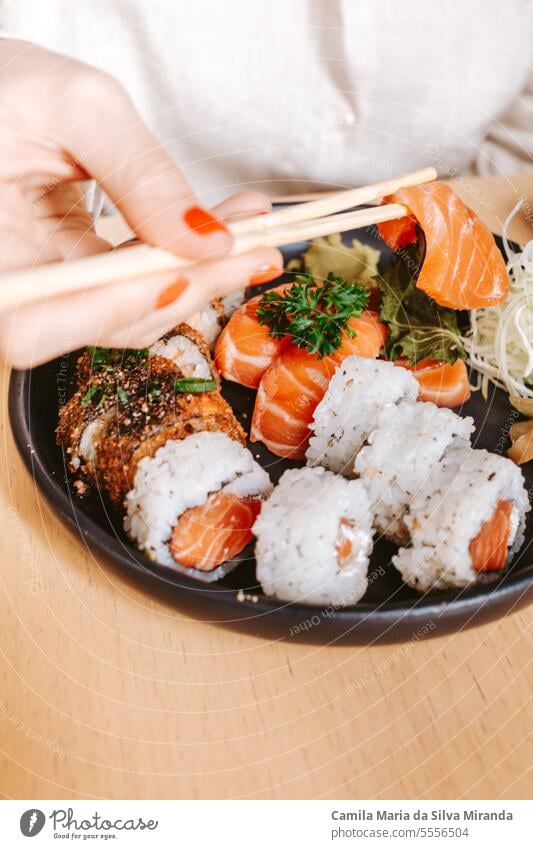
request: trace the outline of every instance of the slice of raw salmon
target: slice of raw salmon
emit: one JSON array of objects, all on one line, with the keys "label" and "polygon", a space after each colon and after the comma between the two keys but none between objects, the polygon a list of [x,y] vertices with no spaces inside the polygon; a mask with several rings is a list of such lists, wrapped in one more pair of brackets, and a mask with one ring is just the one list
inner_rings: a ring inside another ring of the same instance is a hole
[{"label": "slice of raw salmon", "polygon": [[358,318],[350,319],[350,327],[357,333],[354,337],[344,334],[341,346],[334,354],[321,359],[292,345],[279,355],[261,379],[256,399],[250,435],[251,441],[262,441],[272,453],[285,458],[302,459],[305,455],[311,433],[309,429],[316,407],[323,397],[330,380],[339,364],[348,356],[355,355],[376,359],[386,340],[387,329],[373,312],[366,311]]},{"label": "slice of raw salmon", "polygon": [[481,529],[470,545],[470,551],[473,569],[477,572],[484,572],[502,569],[506,565],[511,524],[510,520],[512,508],[511,501],[500,500],[497,504],[492,517],[482,525]]},{"label": "slice of raw salmon", "polygon": [[496,305],[505,301],[508,295],[509,280],[503,258],[488,227],[477,216],[453,191],[448,185],[437,181],[418,186],[402,189],[383,199],[385,203],[401,203],[409,209],[411,216],[391,222],[384,222],[378,225],[380,234],[386,243],[394,250],[416,240],[416,222],[421,227],[425,238],[425,256],[416,284],[421,289],[439,304],[455,309],[472,309]]},{"label": "slice of raw salmon", "polygon": [[276,339],[269,335],[269,328],[258,322],[256,312],[262,296],[258,296],[251,299],[236,310],[219,336],[216,344],[214,360],[216,368],[224,378],[251,388],[257,388],[263,374],[283,348],[287,347],[288,341]]},{"label": "slice of raw salmon", "polygon": [[423,359],[413,367],[406,361],[400,358],[395,363],[412,371],[419,384],[419,390],[418,401],[430,401],[441,407],[457,407],[470,399],[471,392],[466,364],[462,359],[451,364],[432,359]]},{"label": "slice of raw salmon", "polygon": [[170,549],[175,561],[181,565],[207,572],[237,555],[248,543],[252,537],[251,529],[260,511],[261,501],[256,498],[241,499],[231,492],[221,491],[210,496],[204,505],[188,509],[180,516],[172,534]]}]

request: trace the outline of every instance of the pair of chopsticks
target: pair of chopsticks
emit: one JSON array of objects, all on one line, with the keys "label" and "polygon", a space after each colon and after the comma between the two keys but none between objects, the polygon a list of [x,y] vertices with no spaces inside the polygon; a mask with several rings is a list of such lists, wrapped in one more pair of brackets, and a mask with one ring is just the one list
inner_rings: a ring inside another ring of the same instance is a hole
[{"label": "pair of chopsticks", "polygon": [[[231,254],[235,255],[261,247],[273,246],[277,247],[348,230],[361,228],[407,216],[408,210],[401,204],[394,203],[367,209],[345,210],[375,201],[402,188],[410,187],[434,180],[437,175],[434,168],[430,167],[401,176],[359,188],[327,194],[319,199],[234,222],[227,227],[235,238]],[[72,261],[58,262],[0,274],[0,310],[125,281],[132,278],[176,270],[192,264],[192,260],[182,258],[161,249],[144,244],[136,244],[120,250]]]}]

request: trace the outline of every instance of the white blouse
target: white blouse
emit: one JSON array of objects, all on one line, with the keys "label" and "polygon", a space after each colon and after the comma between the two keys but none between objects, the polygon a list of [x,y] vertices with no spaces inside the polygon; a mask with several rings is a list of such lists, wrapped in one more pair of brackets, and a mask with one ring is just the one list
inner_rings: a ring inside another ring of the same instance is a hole
[{"label": "white blouse", "polygon": [[533,2],[526,0],[287,0],[26,0],[0,0],[1,29],[96,65],[120,78],[147,122],[207,201],[242,187],[257,187],[274,194],[305,191],[318,187],[351,186],[433,163],[441,174],[515,172],[533,166]]}]

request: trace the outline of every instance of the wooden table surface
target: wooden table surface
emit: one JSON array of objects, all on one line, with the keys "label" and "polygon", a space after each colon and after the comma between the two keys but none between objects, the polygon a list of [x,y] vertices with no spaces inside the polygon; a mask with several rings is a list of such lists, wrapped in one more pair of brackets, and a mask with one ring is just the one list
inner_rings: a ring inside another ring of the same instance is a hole
[{"label": "wooden table surface", "polygon": [[[4,408],[0,495],[0,798],[30,798],[528,798],[531,793],[531,673],[533,606],[493,623],[446,637],[375,647],[321,647],[242,636],[196,620],[142,590],[120,572],[90,554],[84,544],[67,532],[46,504],[17,456]],[[528,195],[533,209],[533,176],[461,181],[459,190],[496,230],[520,192]],[[533,236],[526,211],[512,235],[524,240]],[[2,396],[6,398],[8,373],[2,372]]]}]

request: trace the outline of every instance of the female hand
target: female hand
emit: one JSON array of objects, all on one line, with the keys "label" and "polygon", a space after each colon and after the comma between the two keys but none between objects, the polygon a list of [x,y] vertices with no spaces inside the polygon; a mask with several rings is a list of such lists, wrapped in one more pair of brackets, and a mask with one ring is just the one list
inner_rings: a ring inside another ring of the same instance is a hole
[{"label": "female hand", "polygon": [[233,241],[223,219],[267,211],[271,204],[259,193],[238,193],[211,212],[203,208],[179,170],[145,126],[119,82],[89,66],[22,41],[0,39],[0,88],[2,92],[2,119],[0,127],[0,271],[41,263],[79,258],[111,249],[110,245],[96,235],[79,182],[94,178],[142,241],[198,261],[181,275],[159,274],[73,295],[57,297],[0,314],[0,356],[19,369],[32,366],[85,345],[144,347],[214,299],[254,282],[254,278],[273,279],[282,271],[282,255],[274,248],[265,248],[235,257],[224,257]]}]

